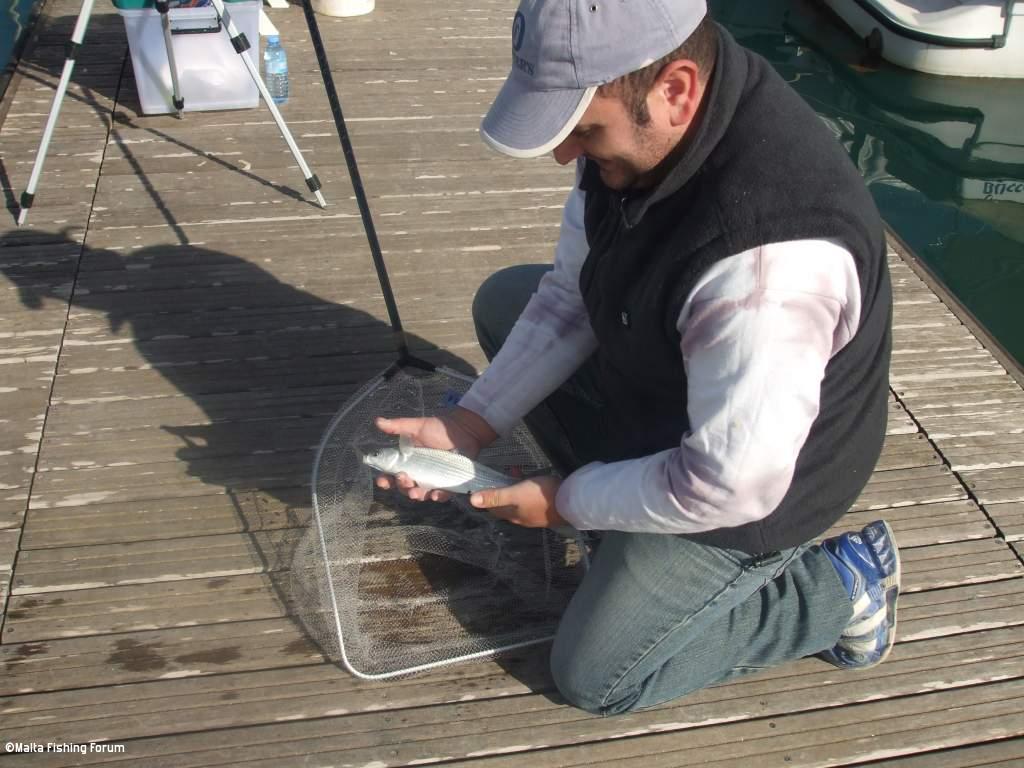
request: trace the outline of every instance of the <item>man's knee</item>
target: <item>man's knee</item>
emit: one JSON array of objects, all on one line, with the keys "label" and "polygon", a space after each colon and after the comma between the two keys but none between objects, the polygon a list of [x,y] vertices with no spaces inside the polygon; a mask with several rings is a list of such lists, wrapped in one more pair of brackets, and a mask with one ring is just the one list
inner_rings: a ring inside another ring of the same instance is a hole
[{"label": "man's knee", "polygon": [[563,699],[573,706],[593,714],[607,716],[626,713],[633,710],[639,703],[642,686],[634,690],[623,686],[618,673],[622,666],[613,659],[599,657],[593,652],[588,652],[573,641],[572,633],[559,630],[552,648],[550,665],[553,681]]},{"label": "man's knee", "polygon": [[552,648],[550,667],[553,680],[559,693],[566,702],[578,708],[594,714],[603,714],[601,684],[595,675],[595,666],[575,648],[559,633]]}]

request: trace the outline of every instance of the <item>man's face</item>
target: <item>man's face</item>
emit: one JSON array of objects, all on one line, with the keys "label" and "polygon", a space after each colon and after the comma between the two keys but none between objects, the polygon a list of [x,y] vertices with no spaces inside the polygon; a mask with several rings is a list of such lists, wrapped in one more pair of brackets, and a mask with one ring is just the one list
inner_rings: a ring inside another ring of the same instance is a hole
[{"label": "man's face", "polygon": [[678,136],[658,129],[658,118],[643,126],[636,124],[622,102],[616,96],[602,96],[599,92],[594,97],[576,127],[564,141],[553,150],[554,159],[563,166],[583,155],[598,165],[602,180],[610,189],[623,190],[650,187],[650,173],[667,155],[678,141]]}]

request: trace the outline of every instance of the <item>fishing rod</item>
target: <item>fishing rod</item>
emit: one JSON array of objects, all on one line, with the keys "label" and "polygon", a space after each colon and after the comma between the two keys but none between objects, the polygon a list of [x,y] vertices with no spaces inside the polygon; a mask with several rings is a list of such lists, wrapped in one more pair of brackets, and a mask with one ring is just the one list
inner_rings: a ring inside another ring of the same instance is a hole
[{"label": "fishing rod", "polygon": [[409,350],[407,335],[403,327],[389,277],[354,151],[314,11],[310,0],[303,0],[302,6],[317,60],[350,176],[368,243],[392,329],[398,353],[398,360],[386,376],[404,366],[409,365],[431,371],[437,370],[435,366],[412,355]]}]

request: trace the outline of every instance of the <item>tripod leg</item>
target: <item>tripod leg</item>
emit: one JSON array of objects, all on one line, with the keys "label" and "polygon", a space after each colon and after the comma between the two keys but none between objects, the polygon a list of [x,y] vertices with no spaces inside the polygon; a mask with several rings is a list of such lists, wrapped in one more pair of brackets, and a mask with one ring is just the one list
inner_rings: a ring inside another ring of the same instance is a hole
[{"label": "tripod leg", "polygon": [[35,193],[52,136],[57,123],[63,99],[65,95],[74,69],[77,52],[84,38],[95,0],[84,0],[67,48],[66,59],[59,84],[55,94],[28,184],[20,199],[20,209],[17,222],[18,226],[23,225],[34,202]]},{"label": "tripod leg", "polygon": [[280,132],[302,172],[308,187],[314,194],[321,208],[325,207],[326,203],[320,191],[322,184],[306,163],[290,131],[284,121],[266,86],[246,51],[251,47],[244,34],[239,32],[224,5],[223,0],[211,0],[228,33],[234,48],[240,56],[271,113]]},{"label": "tripod leg", "polygon": [[175,58],[169,15],[169,0],[156,0],[155,5],[157,10],[161,17],[161,21],[170,71],[172,86],[172,95],[173,105],[177,113],[177,117],[181,119],[184,106],[184,100],[181,92]]}]

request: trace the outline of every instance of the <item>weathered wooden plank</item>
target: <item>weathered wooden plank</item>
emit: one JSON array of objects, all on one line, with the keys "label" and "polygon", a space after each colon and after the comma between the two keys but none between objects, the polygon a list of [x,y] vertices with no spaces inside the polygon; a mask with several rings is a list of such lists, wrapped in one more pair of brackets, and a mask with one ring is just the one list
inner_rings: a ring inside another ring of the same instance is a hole
[{"label": "weathered wooden plank", "polygon": [[[21,594],[11,598],[3,642],[32,642],[61,637],[149,630],[220,622],[282,617],[287,593],[287,575],[272,578],[268,575],[288,565],[280,562],[268,562],[262,575],[207,578],[71,591]],[[1018,577],[1024,574],[1024,567],[1007,545],[992,539],[988,540],[903,549],[903,589],[906,593]],[[437,592],[433,582],[409,583],[408,575],[402,587],[407,590],[416,586],[425,596]]]},{"label": "weathered wooden plank", "polygon": [[[198,404],[194,398],[181,395],[133,399],[125,398],[94,403],[58,402],[51,406],[47,420],[47,439],[70,441],[91,434],[100,440],[115,439],[117,433],[137,429],[151,432],[160,431],[163,427],[198,428],[229,422],[236,425],[261,419],[265,415],[283,419],[329,419],[355,390],[353,384],[300,387],[278,391],[254,391],[204,394]],[[386,365],[375,372],[380,373]]]},{"label": "weathered wooden plank", "polygon": [[[353,227],[331,227],[291,229],[286,233],[294,261],[266,256],[246,267],[241,265],[268,234],[254,236],[247,224],[225,225],[217,229],[201,246],[177,243],[136,244],[115,242],[116,234],[125,239],[132,231],[109,230],[110,240],[103,249],[91,238],[93,249],[87,252],[83,265],[83,278],[90,279],[93,271],[103,273],[112,286],[116,275],[123,281],[141,279],[132,273],[150,271],[159,272],[151,279],[164,278],[164,287],[190,282],[199,267],[233,269],[229,274],[236,281],[245,276],[251,282],[275,280],[288,283],[298,283],[311,273],[329,275],[335,279],[315,285],[316,294],[330,299],[347,291],[349,300],[361,298],[349,289],[348,274],[352,280],[364,280],[372,270],[363,234]],[[547,238],[536,229],[498,233],[470,228],[446,231],[396,231],[381,241],[390,274],[400,276],[428,268],[452,272],[501,263],[550,262],[553,251],[537,240]],[[187,295],[180,297],[189,308],[199,298],[220,293],[206,289],[199,296]],[[294,225],[289,221],[281,221],[279,228]],[[551,222],[552,237],[556,232],[556,222]]]},{"label": "weathered wooden plank", "polygon": [[1024,458],[1017,452],[1012,455],[999,456],[995,451],[979,451],[966,454],[956,450],[944,450],[943,452],[949,461],[951,467],[958,472],[1011,467],[1024,467]]},{"label": "weathered wooden plank", "polygon": [[309,482],[313,451],[250,457],[233,457],[188,463],[168,462],[137,467],[85,468],[68,472],[38,472],[30,508],[47,508],[82,505],[100,501],[111,502],[193,496],[206,496],[223,488],[238,493],[253,490],[265,490],[277,487],[291,487]]},{"label": "weathered wooden plank", "polygon": [[[1012,422],[1008,425],[1009,429],[1006,433],[986,434],[968,434],[960,436],[950,436],[948,432],[941,436],[942,443],[949,448],[965,452],[978,452],[987,450],[993,453],[1000,453],[1019,456],[1024,450],[1024,434],[1015,431]],[[965,414],[962,418],[966,420],[973,418],[972,414]],[[938,425],[937,433],[942,429],[942,425]],[[992,416],[993,420],[999,416]]]},{"label": "weathered wooden plank", "polygon": [[[952,357],[955,353],[991,357],[982,344],[968,332],[957,331],[955,328],[942,334],[908,332],[901,336],[901,342],[893,351],[893,360],[901,362],[918,359],[928,359],[930,352],[942,357]],[[914,309],[906,307],[909,299],[896,300],[897,306],[902,308],[898,311],[910,314]],[[921,294],[926,304],[929,294]],[[907,344],[912,340],[915,344]]]},{"label": "weathered wooden plank", "polygon": [[[893,701],[870,702],[840,708],[806,712],[793,695],[796,713],[777,712],[766,702],[736,702],[747,710],[757,705],[768,717],[730,723],[737,715],[708,716],[701,722],[695,717],[701,708],[707,713],[723,711],[721,707],[668,708],[609,720],[572,713],[566,722],[535,699],[488,702],[480,721],[467,719],[457,706],[426,714],[431,721],[426,727],[400,728],[402,741],[378,740],[371,729],[341,736],[300,723],[253,729],[246,743],[239,732],[221,733],[235,758],[242,757],[247,765],[301,765],[392,766],[421,764],[442,755],[460,765],[529,765],[552,766],[602,764],[675,765],[697,759],[698,764],[770,759],[779,764],[820,765],[823,758],[843,757],[850,761],[892,754],[912,754],[928,744],[941,747],[994,739],[1014,734],[1024,719],[1019,713],[1021,680],[928,693]],[[202,749],[195,735],[177,740],[160,739],[132,744],[152,766],[207,766],[223,760],[223,749]],[[966,727],[941,722],[951,706],[970,724]],[[66,756],[45,765],[68,765]],[[110,763],[123,762],[128,756],[111,758]]]},{"label": "weathered wooden plank", "polygon": [[[955,692],[926,694],[891,702],[873,702],[835,710],[776,716],[748,723],[715,725],[679,733],[658,734],[658,728],[636,729],[631,738],[594,743],[583,749],[547,747],[552,742],[534,738],[518,745],[515,754],[502,756],[497,745],[451,765],[500,767],[522,765],[525,758],[531,766],[621,765],[656,766],[757,763],[777,765],[814,766],[825,764],[847,764],[896,755],[913,754],[924,749],[950,747],[999,739],[1016,734],[1024,721],[1017,710],[1019,681],[1009,681],[987,691],[985,686]],[[317,753],[314,765],[327,765],[346,758],[339,754]],[[947,708],[955,708],[958,719],[954,722],[942,722],[949,717]],[[384,767],[402,763],[383,762]]]},{"label": "weathered wooden plank", "polygon": [[919,304],[914,306],[914,311],[910,314],[905,313],[901,316],[894,316],[893,329],[898,335],[908,330],[915,331],[923,334],[929,331],[950,335],[955,334],[960,325],[957,320],[946,313],[937,305],[930,303],[923,306]]},{"label": "weathered wooden plank", "polygon": [[909,434],[915,434],[920,431],[917,425],[901,404],[890,398],[888,416],[887,430],[886,431],[887,436]]},{"label": "weathered wooden plank", "polygon": [[[907,530],[919,527],[932,527],[934,521],[944,521],[950,517],[967,515],[971,518],[984,519],[984,515],[976,503],[969,499],[940,502],[899,507],[884,511],[885,518]],[[866,511],[851,512],[841,518],[838,524],[847,528],[872,515],[877,518],[879,514]]]},{"label": "weathered wooden plank", "polygon": [[[250,220],[288,216],[331,216],[330,220],[342,224],[348,222],[354,230],[359,221],[355,200],[349,198],[348,181],[340,168],[324,176],[322,194],[333,202],[329,214],[316,213],[305,199],[289,195],[282,200],[280,185],[295,181],[286,172],[287,163],[282,161],[281,173],[275,173],[260,162],[253,171],[238,171],[236,181],[245,182],[245,186],[225,191],[216,198],[186,195],[182,203],[175,207],[175,217],[183,223]],[[490,185],[475,193],[439,203],[429,200],[411,207],[412,200],[404,197],[376,194],[373,201],[375,213],[388,228],[423,227],[429,229],[446,223],[462,222],[465,227],[483,223],[487,217],[499,214],[505,219],[528,221],[542,216],[557,221],[568,192],[567,186],[561,184],[525,189],[507,189],[500,179],[493,179]],[[115,221],[119,227],[152,225],[154,203],[135,193],[127,193],[110,202],[112,209],[95,209],[97,226],[109,226]],[[978,362],[987,365],[992,359],[985,353],[977,355]],[[244,156],[231,158],[236,162],[250,162]],[[268,180],[252,176],[255,172],[268,176]],[[956,364],[957,356],[950,354],[949,364]],[[269,180],[274,180],[274,187],[266,187]],[[161,175],[180,175],[164,171]],[[265,161],[268,156],[260,154],[260,159]],[[183,194],[172,191],[166,194]]]},{"label": "weathered wooden plank", "polygon": [[[983,462],[986,455],[993,461],[1003,461],[1010,467],[1024,455],[1024,435],[992,437],[983,436],[954,439],[946,439],[942,441],[943,453],[960,461],[979,463]],[[1021,442],[1008,442],[1016,437],[1020,438]],[[973,471],[966,467],[961,471]],[[997,469],[1002,467],[987,467],[991,469]]]},{"label": "weathered wooden plank", "polygon": [[[939,441],[950,438],[977,436],[989,436],[1001,433],[1006,434],[1021,434],[1024,430],[1024,419],[1014,415],[1001,418],[997,416],[989,417],[977,417],[967,424],[959,423],[950,423],[945,420],[932,426],[929,430],[935,440]],[[924,419],[927,426],[928,420]]]},{"label": "weathered wooden plank", "polygon": [[[310,358],[270,361],[229,361],[209,364],[209,370],[199,366],[186,366],[174,371],[172,380],[162,371],[143,369],[120,373],[83,374],[75,381],[73,390],[61,387],[54,397],[55,404],[72,406],[131,401],[144,404],[147,399],[186,396],[199,401],[198,406],[205,408],[207,400],[223,395],[236,393],[240,396],[265,395],[292,387],[318,389],[347,387],[353,390],[373,378],[395,361],[395,353],[389,349],[382,332],[378,350],[355,352],[317,359]],[[414,350],[422,356],[432,355],[440,364],[451,363],[459,370],[466,370],[469,353],[478,354],[478,349],[466,347],[459,350],[460,356],[423,346]],[[138,419],[127,422],[131,425],[139,424]]]},{"label": "weathered wooden plank", "polygon": [[275,489],[273,493],[259,491],[108,504],[94,503],[84,506],[34,510],[23,531],[22,548],[27,549],[96,545],[273,530],[302,527],[310,520],[311,504],[309,487]]},{"label": "weathered wooden plank", "polygon": [[[806,746],[806,734],[801,733],[778,743],[781,748],[772,754],[756,753],[758,757],[788,765],[801,766],[816,766],[833,759],[838,754],[840,760],[857,761],[870,760],[880,756],[889,757],[895,754],[912,754],[935,747],[952,747],[974,743],[999,740],[1019,733],[1024,721],[1015,708],[1020,702],[1009,703],[1000,702],[978,707],[965,707],[963,715],[971,721],[951,724],[940,723],[944,716],[939,711],[920,717],[901,717],[898,710],[893,710],[899,722],[886,722],[886,726],[907,729],[894,732],[882,727],[878,736],[864,728],[858,728],[847,739],[845,735],[838,742],[824,743],[825,739],[813,746]],[[676,752],[654,761],[646,761],[642,758],[615,762],[625,766],[672,766],[684,756]],[[771,744],[749,746],[759,750],[776,743],[770,734]],[[719,751],[712,748],[709,757]],[[741,750],[743,757],[748,754],[746,750]]]},{"label": "weathered wooden plank", "polygon": [[894,388],[900,388],[911,384],[920,383],[948,382],[953,381],[964,384],[972,383],[981,380],[1006,377],[1003,367],[994,365],[990,367],[980,367],[966,366],[962,368],[941,368],[934,370],[928,370],[918,373],[907,373],[891,376],[891,383]]},{"label": "weathered wooden plank", "polygon": [[[135,504],[105,504],[91,515],[92,507],[86,507],[84,519],[79,520],[75,511],[48,510],[38,512],[26,534],[26,547],[14,587],[18,595],[88,586],[102,586],[256,572],[279,566],[296,534],[292,525],[302,523],[309,515],[304,503],[309,491],[293,488],[277,503],[269,493],[245,494],[235,500],[229,496],[203,496],[201,500],[149,503],[141,506],[141,519],[133,520]],[[991,537],[995,531],[971,501],[897,508],[887,515],[903,547],[958,539]],[[210,503],[217,512],[217,524],[237,530],[258,519],[262,532],[273,531],[265,536],[253,532],[166,540],[169,535],[209,530],[203,513]],[[877,516],[874,512],[847,515],[832,531],[855,529]],[[128,531],[118,534],[121,544],[101,543],[107,530],[119,528],[128,517]],[[74,542],[81,528],[83,540],[98,542],[94,545],[51,549],[56,542]],[[162,527],[151,533],[146,525],[153,517],[162,518]],[[61,566],[69,561],[77,564],[72,572]]]},{"label": "weathered wooden plank", "polygon": [[[270,345],[286,340],[299,341],[299,333],[334,334],[344,338],[357,331],[368,332],[386,323],[377,316],[382,305],[369,282],[365,291],[326,291],[329,295],[322,297],[279,282],[273,277],[262,276],[251,284],[243,281],[220,289],[202,290],[186,285],[151,291],[132,291],[122,297],[117,291],[78,298],[71,309],[66,352],[72,359],[60,368],[62,372],[90,363],[89,357],[101,358],[108,349],[113,355],[136,349],[157,363],[167,350],[176,351],[188,339],[197,346],[193,354],[203,358],[203,347],[221,348],[228,352],[239,345],[261,342]],[[459,298],[441,297],[436,304],[440,313],[453,313],[459,305]],[[334,276],[324,275],[324,285],[331,285]],[[116,368],[120,363],[114,360],[106,368]],[[425,318],[426,313],[412,313]]]},{"label": "weathered wooden plank", "polygon": [[1018,579],[908,594],[900,598],[900,637],[904,640],[915,640],[962,632],[976,631],[991,626],[1001,626],[1024,623],[1024,603],[1021,599],[1024,581]]},{"label": "weathered wooden plank", "polygon": [[933,347],[937,349],[945,349],[951,347],[962,347],[966,349],[976,349],[980,344],[968,330],[962,326],[943,325],[937,326],[925,323],[923,328],[914,328],[908,325],[901,328],[897,337],[893,341],[893,355],[900,355],[913,353],[921,349],[928,349]]},{"label": "weathered wooden plank", "polygon": [[[1022,423],[1019,409],[1014,408],[1005,413],[979,414],[965,414],[965,418],[960,418],[956,415],[947,415],[931,416],[927,412],[923,412],[921,417],[924,423],[931,426],[930,431],[934,431],[936,439],[943,438],[956,437],[961,434],[966,437],[974,436],[1019,435]],[[1000,420],[1004,421],[1006,426],[1005,430],[999,429]]]},{"label": "weathered wooden plank", "polygon": [[978,472],[967,472],[963,473],[964,479],[969,481],[984,480],[988,480],[1003,486],[1012,485],[1024,479],[1024,470],[1017,468],[1004,468]]},{"label": "weathered wooden plank", "polygon": [[[155,397],[172,397],[187,394],[205,408],[208,399],[216,402],[222,395],[233,394],[246,398],[252,395],[266,396],[293,388],[317,390],[332,387],[349,387],[351,391],[377,375],[395,361],[395,355],[381,339],[379,350],[337,355],[320,359],[302,358],[280,361],[234,361],[210,364],[208,369],[189,365],[173,372],[173,381],[161,371],[141,370],[97,376],[85,375],[75,381],[75,389],[63,395],[63,389],[54,395],[55,404],[72,406],[146,400]],[[458,350],[458,355],[424,346],[413,347],[418,354],[436,364],[462,370],[471,369],[468,359],[483,357],[474,341]]]},{"label": "weathered wooden plank", "polygon": [[218,578],[237,575],[261,573],[288,567],[300,530],[296,529],[279,530],[102,545],[25,550],[19,562],[12,586],[12,594],[20,595],[121,585]]},{"label": "weathered wooden plank", "polygon": [[993,520],[1007,541],[1024,541],[1024,502],[1012,502],[1003,504],[985,504],[985,511]]},{"label": "weathered wooden plank", "polygon": [[323,662],[322,656],[289,619],[272,619],[124,634],[51,640],[42,642],[0,645],[0,659],[6,672],[0,682],[0,696],[84,686],[108,686],[131,682],[264,669],[277,669]]},{"label": "weathered wooden plank", "polygon": [[[268,481],[279,476],[308,475],[312,464],[311,450],[308,446],[298,450],[276,450],[271,443],[250,452],[254,455],[218,455],[215,449],[209,457],[204,454],[177,462],[172,451],[147,462],[135,462],[129,459],[113,461],[108,465],[90,466],[89,460],[83,460],[80,467],[41,470],[36,476],[36,487],[40,495],[66,494],[65,506],[99,500],[86,496],[75,501],[70,494],[88,493],[90,488],[129,489],[147,487],[155,491],[160,485],[189,484],[188,476],[199,476],[209,483],[229,487],[239,487],[266,471]],[[189,438],[199,441],[204,431],[184,428],[177,431],[185,436],[186,446]]]},{"label": "weathered wooden plank", "polygon": [[982,505],[1024,501],[1024,467],[1007,468],[962,472],[963,480]]},{"label": "weathered wooden plank", "polygon": [[919,432],[915,434],[888,434],[876,470],[881,471],[895,469],[902,469],[941,464],[942,460],[931,444],[923,433]]},{"label": "weathered wooden plank", "polygon": [[955,476],[945,466],[941,466],[884,471],[874,473],[852,509],[855,511],[921,504],[966,498],[967,492]]},{"label": "weathered wooden plank", "polygon": [[904,593],[1012,578],[1024,577],[1024,566],[1005,543],[994,539],[914,548],[901,549],[904,582],[902,588]]},{"label": "weathered wooden plank", "polygon": [[122,633],[229,622],[279,618],[285,615],[283,587],[276,586],[269,574],[234,576],[65,592],[43,596],[15,596],[9,601],[2,642],[12,644],[89,635]]},{"label": "weathered wooden plank", "polygon": [[978,745],[965,746],[947,750],[935,751],[927,751],[914,755],[872,763],[873,768],[979,768],[983,765],[987,768],[1012,768],[1021,764],[1024,759],[1024,738],[1017,737]]},{"label": "weathered wooden plank", "polygon": [[15,245],[5,241],[4,246],[0,248],[0,263],[6,274],[30,274],[36,272],[47,275],[57,271],[72,277],[82,247],[81,240],[70,239],[63,233],[50,233],[40,232]]},{"label": "weathered wooden plank", "polygon": [[[224,674],[39,693],[22,694],[0,700],[0,711],[9,727],[29,736],[35,734],[85,742],[102,730],[113,740],[194,730],[198,724],[210,729],[316,718],[514,696],[550,688],[545,655],[534,652],[529,656],[507,657],[500,666],[491,661],[448,667],[411,679],[376,682],[361,681],[333,665],[323,663],[247,672],[228,672]],[[981,637],[983,649],[970,658],[982,660],[1004,652]]]},{"label": "weathered wooden plank", "polygon": [[943,466],[924,466],[926,467],[913,468],[902,470],[885,471],[873,473],[866,488],[881,488],[887,486],[893,487],[911,485],[919,483],[930,483],[937,479],[944,481],[954,477],[948,468]]},{"label": "weathered wooden plank", "polygon": [[13,569],[14,555],[17,550],[19,540],[21,532],[15,529],[13,530],[0,530],[0,571],[5,571],[9,572]]},{"label": "weathered wooden plank", "polygon": [[7,456],[0,456],[0,492],[28,487],[35,467],[35,456],[31,453],[18,451]]},{"label": "weathered wooden plank", "polygon": [[271,412],[263,420],[237,423],[223,423],[213,430],[197,425],[177,426],[166,424],[160,428],[126,429],[93,436],[48,437],[39,468],[40,472],[72,471],[84,468],[123,466],[127,459],[137,466],[176,459],[182,461],[251,454],[300,452],[316,448],[328,423],[325,417],[316,419],[270,418]]},{"label": "weathered wooden plank", "polygon": [[[290,361],[300,358],[318,358],[366,352],[389,352],[394,346],[390,336],[391,330],[378,320],[349,328],[323,328],[295,329],[288,333],[258,334],[250,337],[234,336],[141,342],[124,340],[114,343],[104,340],[67,339],[59,370],[60,374],[79,372],[86,374],[116,372],[147,367],[159,368],[173,382],[177,375],[176,367],[198,366],[207,361],[244,363],[248,361]],[[450,341],[465,340],[470,326],[469,320],[453,322],[446,319],[430,321],[420,318],[416,329],[427,334],[430,344],[441,345],[447,336]]]},{"label": "weathered wooden plank", "polygon": [[[1013,652],[1011,635],[981,634],[898,646],[885,666],[855,675],[844,675],[814,659],[784,666],[741,681],[696,693],[673,706],[606,721],[551,702],[543,695],[522,696],[524,679],[539,695],[551,687],[539,664],[511,664],[512,674],[493,676],[496,664],[474,664],[423,679],[424,685],[393,683],[384,685],[340,680],[333,674],[324,679],[300,679],[318,672],[318,668],[295,669],[298,680],[283,679],[271,686],[277,672],[231,676],[251,683],[226,687],[217,679],[182,680],[81,693],[73,692],[19,696],[0,704],[6,720],[19,732],[56,733],[65,739],[97,729],[113,740],[169,732],[184,716],[218,730],[218,749],[242,750],[235,759],[290,757],[302,751],[321,752],[329,747],[357,750],[350,759],[357,761],[367,749],[396,749],[394,765],[416,759],[409,751],[419,741],[437,739],[445,743],[429,745],[439,755],[467,755],[505,739],[508,748],[525,728],[541,728],[542,739],[530,743],[576,743],[623,738],[638,732],[687,731],[710,723],[736,721],[870,700],[881,691],[894,696],[974,685],[999,678],[1021,661]],[[134,758],[195,759],[187,765],[203,765],[212,757],[208,733],[152,739],[136,744]],[[455,671],[462,674],[463,691],[473,691],[461,703],[454,696]],[[246,735],[229,726],[244,723],[267,723]],[[234,693],[230,708],[222,706],[224,689]],[[87,706],[84,699],[104,698],[103,706]],[[500,720],[506,727],[491,730],[485,724]],[[133,717],[117,716],[134,704]],[[486,736],[488,730],[505,731],[504,735]],[[374,710],[400,709],[402,715]],[[58,723],[46,712],[61,713]]]},{"label": "weathered wooden plank", "polygon": [[837,535],[845,531],[858,530],[876,519],[885,519],[891,524],[901,547],[915,547],[941,543],[990,538],[996,536],[996,531],[989,520],[973,501],[961,500],[883,509],[873,509],[850,512],[840,519],[826,535]]},{"label": "weathered wooden plank", "polygon": [[968,416],[1017,415],[1024,404],[1024,397],[1013,397],[1012,394],[987,393],[981,392],[972,397],[966,392],[960,398],[948,393],[945,398],[939,397],[933,402],[928,402],[923,398],[918,398],[914,406],[915,413],[930,420],[945,418],[955,419]]},{"label": "weathered wooden plank", "polygon": [[[103,684],[107,685],[172,677],[289,666],[319,658],[290,621],[268,620],[216,624],[199,627],[46,641],[0,646],[0,657],[7,673],[0,683],[0,695]],[[1009,580],[905,595],[901,600],[901,637],[905,640],[930,638],[1024,623],[1024,579]]]},{"label": "weathered wooden plank", "polygon": [[[368,180],[373,206],[377,200],[418,202],[417,209],[427,211],[450,205],[461,206],[465,198],[495,198],[524,199],[535,193],[545,204],[536,206],[538,214],[543,216],[547,196],[554,194],[564,200],[572,186],[572,176],[562,169],[543,163],[482,163],[463,158],[455,162],[441,162],[434,159],[425,159],[416,163],[413,170],[403,158],[373,162],[373,176]],[[218,188],[227,200],[244,200],[246,204],[275,206],[290,205],[291,200],[282,200],[279,187],[251,183],[257,180],[235,168],[230,162],[218,180]],[[116,204],[138,209],[151,204],[145,197],[129,197],[137,182],[127,178],[112,178],[97,191],[97,205],[106,208]],[[195,174],[169,171],[147,175],[147,189],[163,198],[194,191]],[[146,143],[166,149],[167,143],[157,134],[140,131],[133,134],[130,147],[111,148],[113,152],[123,151]],[[354,199],[351,189],[345,189],[344,179],[335,179],[331,197],[343,201]],[[335,129],[331,119],[307,122],[305,128],[329,131]],[[960,333],[955,337],[959,345],[976,349],[980,346],[970,335]],[[267,121],[254,121],[251,127],[261,126],[261,134],[272,125],[268,115]],[[543,182],[552,180],[562,183],[545,186]],[[189,141],[188,134],[183,134],[180,140]],[[193,203],[199,198],[193,195],[188,202]],[[373,118],[363,118],[363,122],[372,122]],[[251,197],[236,197],[241,193]],[[380,123],[391,123],[385,118]]]},{"label": "weathered wooden plank", "polygon": [[[329,225],[336,219],[314,214],[303,217],[291,216],[236,221],[232,220],[199,224],[187,222],[178,223],[178,229],[174,231],[158,227],[90,229],[90,245],[95,248],[135,248],[164,247],[185,241],[210,247],[225,240],[234,241],[239,233],[243,234],[246,243],[289,242],[306,238],[317,238],[330,241],[325,232],[337,233],[337,228]],[[513,237],[531,235],[546,257],[552,251],[544,243],[553,243],[557,235],[557,222],[549,221],[547,216],[509,227],[502,220],[491,220],[467,226],[487,242],[497,237]],[[385,219],[378,228],[384,248],[392,248],[392,243],[404,240],[415,242],[416,238],[410,231],[398,226],[391,227]],[[360,241],[358,229],[344,229],[359,254],[365,247],[365,235]],[[434,226],[425,232],[425,236],[442,237],[446,230]],[[337,253],[338,244],[324,248],[327,253]]]},{"label": "weathered wooden plank", "polygon": [[[381,321],[351,309],[345,312],[353,321],[346,327],[310,327],[305,334],[302,328],[247,338],[234,335],[230,326],[223,328],[224,334],[221,338],[195,338],[191,342],[173,341],[174,324],[164,326],[166,340],[136,342],[125,338],[115,341],[109,340],[68,339],[66,359],[62,361],[61,373],[79,375],[121,373],[152,367],[159,368],[172,381],[180,377],[175,367],[187,368],[206,362],[243,364],[257,362],[268,364],[345,355],[392,351],[393,345],[388,345],[390,329]],[[417,347],[437,346],[445,338],[457,343],[467,341],[465,331],[470,327],[468,317],[438,317],[432,321],[416,312],[415,324],[431,335],[426,339],[412,337]],[[83,388],[88,379],[71,380]],[[452,313],[458,312],[460,304],[450,306]],[[139,318],[144,327],[154,325]]]},{"label": "weathered wooden plank", "polygon": [[917,375],[922,376],[934,371],[943,375],[955,373],[959,371],[970,372],[971,377],[982,371],[989,371],[1000,374],[1004,373],[1004,369],[986,352],[980,355],[949,353],[947,358],[933,350],[931,355],[921,359],[897,360],[892,364],[890,378],[894,383],[907,376]]},{"label": "weathered wooden plank", "polygon": [[26,488],[0,491],[0,530],[21,528],[24,522],[28,493]]},{"label": "weathered wooden plank", "polygon": [[894,386],[894,390],[899,397],[914,408],[923,407],[954,405],[961,403],[975,403],[980,400],[996,398],[1017,398],[1021,388],[1007,375],[1001,378],[993,378],[985,382],[972,383],[968,385],[956,383],[949,383],[932,385]]},{"label": "weathered wooden plank", "polygon": [[20,534],[20,530],[14,529],[12,530],[0,530],[0,630],[4,627],[7,620],[6,612],[14,563],[17,554],[18,542]]},{"label": "weathered wooden plank", "polygon": [[[122,323],[159,312],[169,316],[150,318],[153,323],[162,322],[169,334],[178,322],[189,323],[188,313],[201,309],[231,311],[252,308],[254,317],[272,313],[276,307],[292,306],[311,312],[344,308],[378,310],[379,288],[359,230],[331,227],[337,237],[329,239],[307,231],[290,243],[297,261],[290,264],[279,257],[248,261],[248,252],[264,247],[263,238],[278,236],[269,232],[254,239],[241,223],[220,225],[220,232],[235,235],[230,242],[196,246],[193,253],[209,264],[205,270],[186,264],[176,264],[178,257],[161,245],[152,245],[118,256],[125,262],[125,269],[107,269],[83,276],[92,286],[88,292],[76,293],[73,319],[106,311],[123,314]],[[414,239],[405,233],[385,242],[390,273],[399,285],[409,284],[409,300],[422,306],[466,297],[464,293],[453,291],[454,286],[476,287],[469,282],[510,262],[550,260],[547,253],[536,254],[537,242],[526,243],[524,236],[500,239],[496,233],[473,234],[435,217],[437,229]],[[202,335],[208,335],[226,321],[215,317]],[[287,329],[286,323],[272,329]],[[311,315],[307,321],[323,316]]]}]

